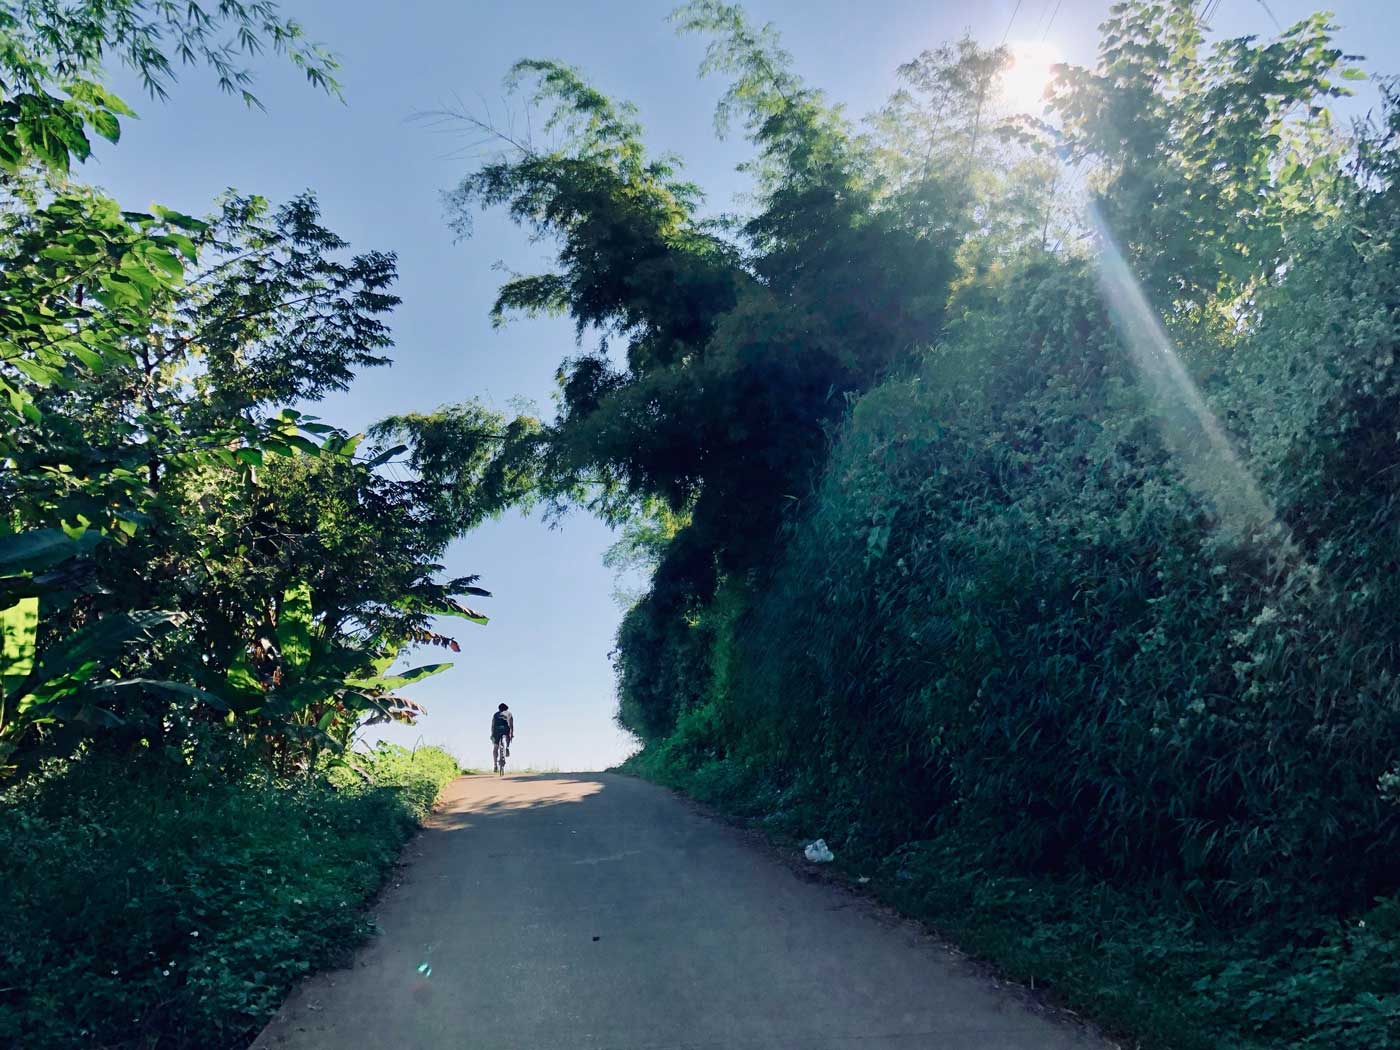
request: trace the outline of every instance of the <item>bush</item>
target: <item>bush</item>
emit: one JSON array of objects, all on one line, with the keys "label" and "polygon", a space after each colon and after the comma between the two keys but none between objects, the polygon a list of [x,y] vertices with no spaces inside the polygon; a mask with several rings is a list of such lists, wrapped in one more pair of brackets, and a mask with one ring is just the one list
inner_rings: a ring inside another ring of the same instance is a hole
[{"label": "bush", "polygon": [[1035,255],[978,277],[916,375],[892,378],[857,401],[771,570],[720,586],[743,597],[741,611],[712,604],[688,612],[704,630],[703,691],[630,766],[732,810],[830,842],[840,857],[895,857],[895,896],[1020,976],[1052,977],[1070,999],[1164,1047],[1398,1046],[1395,957],[1400,785],[1400,454],[1400,324],[1394,290],[1400,283],[1400,109],[1393,105],[1380,159],[1363,143],[1363,171],[1340,212],[1297,234],[1294,263],[1262,283],[1226,330],[1182,321],[1176,333],[1184,361],[1235,450],[1216,442],[1181,389],[1144,381],[1107,313],[1094,269],[1087,261]]},{"label": "bush", "polygon": [[382,788],[397,788],[400,796],[420,820],[426,816],[443,788],[463,772],[458,760],[444,748],[430,745],[410,749],[380,741],[371,751],[350,753],[335,758],[328,763],[327,780],[333,786],[352,789],[367,784]]},{"label": "bush", "polygon": [[1179,898],[1117,888],[1080,877],[1061,879],[1031,878],[1011,872],[994,844],[951,834],[939,840],[908,845],[891,856],[881,868],[881,892],[907,912],[925,918],[968,949],[996,961],[1008,977],[1051,989],[1059,1000],[1090,1011],[1098,1021],[1140,1036],[1144,1047],[1177,1050],[1271,1050],[1281,1046],[1373,1050],[1400,1045],[1400,965],[1393,948],[1400,935],[1400,899],[1383,900],[1348,922],[1305,916],[1225,933],[1184,906]]},{"label": "bush", "polygon": [[0,954],[0,1044],[41,1050],[93,1045],[130,1050],[160,1046],[231,1047],[245,1045],[277,1007],[293,982],[313,971],[343,961],[371,928],[364,907],[380,887],[436,786],[456,774],[456,763],[438,749],[420,749],[410,762],[393,752],[375,760],[385,778],[337,790],[324,783],[279,784],[259,775],[232,781],[220,773],[179,765],[115,766],[99,761],[80,762],[9,790],[0,809],[0,850],[7,858],[5,879],[0,880],[0,911],[7,933]]},{"label": "bush", "polygon": [[[916,378],[892,381],[859,401],[836,446],[827,473],[774,571],[741,589],[745,611],[718,602],[694,615],[710,659],[704,668],[706,722],[683,718],[667,745],[676,761],[738,756],[821,798],[835,846],[884,851],[934,830],[975,829],[1004,841],[1023,870],[1169,882],[1228,922],[1281,907],[1360,908],[1398,886],[1391,858],[1400,846],[1400,809],[1382,798],[1376,783],[1396,765],[1400,703],[1392,530],[1377,527],[1395,503],[1397,478],[1379,454],[1364,468],[1338,455],[1302,457],[1318,431],[1303,427],[1286,443],[1250,420],[1277,412],[1277,391],[1248,373],[1247,390],[1215,395],[1260,447],[1310,469],[1289,474],[1286,517],[1293,539],[1262,540],[1226,529],[1219,506],[1172,447],[1107,320],[1091,274],[1079,263],[1040,261],[985,291]],[[1282,341],[1266,320],[1258,340],[1233,351],[1236,363],[1271,354],[1278,385],[1297,375],[1280,346],[1303,358],[1307,347]],[[1335,282],[1336,258],[1323,254],[1324,265],[1298,267],[1285,294],[1311,296],[1316,282]],[[1400,394],[1386,393],[1387,412],[1400,411]],[[1338,494],[1327,478],[1352,478]]]}]

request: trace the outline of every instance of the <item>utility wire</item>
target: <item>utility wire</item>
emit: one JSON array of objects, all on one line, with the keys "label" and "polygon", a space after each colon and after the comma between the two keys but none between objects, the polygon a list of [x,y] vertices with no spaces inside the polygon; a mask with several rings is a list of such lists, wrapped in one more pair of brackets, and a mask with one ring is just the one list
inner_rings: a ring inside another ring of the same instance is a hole
[{"label": "utility wire", "polygon": [[1023,0],[1017,0],[1002,40],[1001,44],[1005,45],[1020,9],[1022,5]]},{"label": "utility wire", "polygon": [[1054,9],[1051,13],[1041,38],[1043,43],[1047,39],[1056,18],[1064,0],[1056,0]]},{"label": "utility wire", "polygon": [[1267,0],[1259,0],[1260,4],[1273,22],[1276,28],[1282,33],[1283,27],[1267,2]]},{"label": "utility wire", "polygon": [[1042,30],[1051,5],[1051,0],[1044,0],[1042,7],[1040,16],[1037,20],[1036,25],[1036,31]]}]

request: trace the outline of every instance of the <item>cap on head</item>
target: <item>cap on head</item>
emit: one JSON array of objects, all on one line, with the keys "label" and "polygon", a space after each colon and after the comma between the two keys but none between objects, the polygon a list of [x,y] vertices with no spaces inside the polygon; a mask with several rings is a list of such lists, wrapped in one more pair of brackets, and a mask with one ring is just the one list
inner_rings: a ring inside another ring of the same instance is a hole
[{"label": "cap on head", "polygon": [[500,703],[498,707],[498,711],[504,711],[508,709],[508,705],[504,703]]}]

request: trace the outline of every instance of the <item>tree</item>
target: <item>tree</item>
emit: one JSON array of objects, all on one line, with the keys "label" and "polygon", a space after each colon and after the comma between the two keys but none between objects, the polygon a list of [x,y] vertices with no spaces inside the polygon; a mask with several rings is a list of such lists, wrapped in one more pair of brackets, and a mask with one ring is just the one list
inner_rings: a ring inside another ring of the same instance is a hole
[{"label": "tree", "polygon": [[[566,359],[559,372],[560,411],[552,423],[526,425],[496,453],[515,478],[535,477],[539,492],[554,505],[578,502],[622,523],[657,501],[689,519],[663,554],[644,613],[656,620],[652,634],[683,631],[689,610],[709,600],[722,574],[750,572],[771,557],[786,513],[805,495],[826,454],[829,433],[851,397],[914,360],[919,347],[936,338],[954,271],[952,225],[896,206],[870,150],[837,111],[793,74],[771,28],[753,29],[737,7],[709,2],[689,5],[675,15],[682,30],[712,34],[704,69],[734,79],[717,115],[722,127],[741,121],[757,153],[758,209],[746,222],[730,228],[701,218],[699,190],[678,178],[674,159],[648,157],[634,109],[605,98],[570,67],[534,60],[517,64],[512,83],[531,85],[561,143],[549,151],[515,140],[463,182],[450,201],[464,230],[472,205],[505,207],[517,221],[559,244],[557,272],[511,278],[498,295],[496,312],[566,312],[575,320],[580,340],[593,331],[602,337],[595,348]],[[442,444],[458,423],[451,413],[402,434],[415,449]]]},{"label": "tree", "polygon": [[1364,77],[1330,41],[1335,28],[1322,13],[1303,19],[1266,44],[1249,36],[1223,40],[1205,50],[1200,22],[1189,0],[1116,4],[1104,26],[1096,69],[1066,68],[1057,80],[1051,104],[1062,122],[1062,147],[1069,161],[1092,166],[1096,205],[1161,311],[1202,320],[1215,303],[1229,311],[1260,282],[1270,280],[1288,260],[1289,239],[1335,211],[1342,146],[1332,129],[1326,101],[1349,93],[1341,81]]},{"label": "tree", "polygon": [[309,193],[275,209],[260,197],[228,194],[206,220],[162,208],[134,213],[68,179],[71,162],[88,156],[90,130],[116,141],[125,105],[100,86],[100,61],[118,53],[159,97],[169,88],[175,60],[211,66],[223,87],[256,105],[242,61],[267,46],[287,53],[313,83],[334,92],[334,62],[269,2],[171,5],[159,0],[57,4],[28,1],[0,4],[0,273],[0,503],[0,621],[0,765],[14,771],[85,746],[155,754],[194,747],[212,731],[257,746],[282,771],[313,767],[321,745],[343,746],[364,718],[411,718],[419,708],[393,691],[421,674],[383,678],[384,669],[410,644],[461,648],[431,628],[438,614],[486,621],[457,597],[488,594],[471,579],[441,581],[438,558],[458,529],[438,486],[422,479],[396,481],[382,472],[403,447],[360,451],[361,439],[290,407],[345,388],[357,370],[386,364],[396,260],[380,252],[348,256],[346,243],[323,225]]}]

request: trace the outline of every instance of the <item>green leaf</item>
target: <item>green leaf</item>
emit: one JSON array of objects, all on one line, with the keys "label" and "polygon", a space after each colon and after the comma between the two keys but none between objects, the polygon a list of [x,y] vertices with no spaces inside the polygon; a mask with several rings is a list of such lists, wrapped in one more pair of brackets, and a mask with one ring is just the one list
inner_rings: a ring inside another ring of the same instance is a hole
[{"label": "green leaf", "polygon": [[408,451],[408,446],[400,444],[391,447],[382,451],[367,462],[366,466],[371,469],[377,467],[386,463],[404,452]]},{"label": "green leaf", "polygon": [[246,651],[240,650],[235,657],[226,675],[226,680],[231,688],[243,698],[254,698],[260,703],[264,693],[262,684],[257,676],[247,655]]},{"label": "green leaf", "polygon": [[39,672],[49,684],[64,677],[76,682],[85,682],[101,669],[115,663],[122,655],[129,644],[138,640],[151,638],[182,621],[184,615],[174,612],[149,610],[110,614],[84,628],[61,644],[47,648],[40,662]]},{"label": "green leaf", "polygon": [[6,609],[0,610],[0,632],[3,636],[0,640],[0,681],[6,694],[30,675],[33,669],[39,617],[39,598],[29,597]]},{"label": "green leaf", "polygon": [[347,457],[352,457],[365,436],[360,434],[349,437],[335,445],[333,451],[340,455]]},{"label": "green leaf", "polygon": [[101,354],[79,343],[71,342],[66,344],[64,348],[81,362],[88,369],[94,371],[100,370],[104,362]]},{"label": "green leaf", "polygon": [[110,142],[115,143],[119,142],[121,131],[120,123],[114,114],[104,109],[98,109],[89,115],[89,123],[98,134]]},{"label": "green leaf", "polygon": [[389,692],[442,673],[454,666],[451,662],[421,666],[397,675],[358,679],[349,679],[348,684],[361,688]]},{"label": "green leaf", "polygon": [[153,205],[152,210],[161,220],[168,224],[193,233],[201,233],[208,229],[208,224],[178,211],[158,205]]},{"label": "green leaf", "polygon": [[183,683],[164,680],[141,678],[131,678],[114,682],[104,683],[93,688],[94,692],[125,690],[135,689],[179,699],[195,699],[221,712],[229,711],[228,704],[216,694],[204,689]]},{"label": "green leaf", "polygon": [[311,590],[309,584],[301,583],[286,591],[278,619],[276,634],[285,667],[295,671],[302,671],[311,663],[311,634],[313,623],[313,612]]},{"label": "green leaf", "polygon": [[321,448],[313,442],[299,435],[292,435],[285,439],[287,444],[307,455],[312,456],[319,456],[321,452]]},{"label": "green leaf", "polygon": [[153,239],[158,243],[174,248],[190,263],[196,262],[198,258],[198,253],[196,245],[189,237],[182,234],[165,234]]},{"label": "green leaf", "polygon": [[53,385],[59,378],[58,372],[54,369],[31,360],[20,358],[6,362],[42,388]]},{"label": "green leaf", "polygon": [[155,270],[167,277],[176,281],[182,281],[184,277],[184,266],[178,257],[165,251],[150,251],[144,257],[144,261],[154,266]]},{"label": "green leaf", "polygon": [[31,530],[8,536],[0,536],[0,576],[43,571],[72,558],[89,552],[102,540],[99,534],[84,532],[74,538],[57,529]]}]

